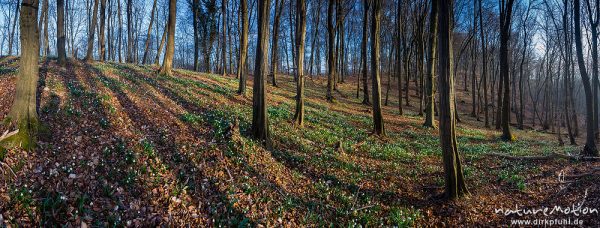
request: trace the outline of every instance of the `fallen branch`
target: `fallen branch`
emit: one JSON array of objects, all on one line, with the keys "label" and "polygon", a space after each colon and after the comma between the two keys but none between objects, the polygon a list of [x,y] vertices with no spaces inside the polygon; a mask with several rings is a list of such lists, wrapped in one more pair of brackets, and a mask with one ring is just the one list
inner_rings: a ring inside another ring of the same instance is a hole
[{"label": "fallen branch", "polygon": [[491,152],[493,153],[487,153],[486,155],[490,156],[494,156],[504,158],[510,160],[549,160],[558,158],[562,158],[572,160],[583,160],[586,158],[592,158],[590,157],[586,157],[576,156],[558,153],[554,152],[549,155],[541,156],[515,156],[504,154],[499,153],[495,153]]},{"label": "fallen branch", "polygon": [[597,172],[600,172],[600,168],[593,168],[592,171],[586,173],[570,175],[566,175],[565,178],[579,178],[593,175],[594,174]]},{"label": "fallen branch", "polygon": [[11,132],[7,131],[1,136],[0,137],[0,141],[2,141],[6,139],[19,133],[19,129],[16,130]]}]

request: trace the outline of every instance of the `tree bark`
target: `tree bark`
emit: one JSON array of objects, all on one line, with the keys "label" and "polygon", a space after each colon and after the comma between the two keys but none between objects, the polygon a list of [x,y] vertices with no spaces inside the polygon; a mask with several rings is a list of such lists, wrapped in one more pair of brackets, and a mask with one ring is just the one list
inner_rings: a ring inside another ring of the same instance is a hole
[{"label": "tree bark", "polygon": [[453,5],[451,0],[444,1],[432,0],[439,6],[438,27],[438,47],[439,51],[438,55],[439,66],[438,89],[440,97],[440,129],[440,138],[445,175],[445,194],[447,198],[454,199],[469,194],[465,182],[457,145],[455,130],[454,83],[452,76],[453,66],[452,61],[452,33],[450,24],[451,18],[451,8]]},{"label": "tree bark", "polygon": [[98,47],[99,51],[98,52],[100,61],[106,61],[105,48],[105,30],[106,10],[106,0],[100,0],[100,17],[99,28],[98,43],[99,43]]},{"label": "tree bark", "polygon": [[581,38],[581,31],[580,0],[573,0],[574,13],[574,17],[575,41],[577,59],[584,89],[585,96],[586,110],[586,142],[582,154],[586,156],[598,156],[598,151],[595,144],[595,127],[593,121],[593,116],[594,114],[593,109],[593,105],[592,90],[590,84],[590,79],[588,73],[586,69],[585,63],[583,55],[583,50]]},{"label": "tree bark", "polygon": [[65,9],[64,0],[57,0],[57,45],[58,63],[63,66],[66,62],[66,57],[65,40],[66,42],[65,33],[64,19]]},{"label": "tree bark", "polygon": [[168,31],[168,23],[165,23],[165,27],[162,34],[161,39],[159,46],[157,50],[156,56],[154,62],[155,65],[159,65],[160,54],[161,54],[166,38]]},{"label": "tree bark", "polygon": [[177,0],[169,0],[169,8],[168,29],[167,44],[164,57],[163,64],[160,70],[160,74],[170,75],[172,74],[172,70],[174,51],[175,34],[176,16],[176,12]]},{"label": "tree bark", "polygon": [[328,71],[327,88],[327,92],[326,97],[327,101],[332,102],[334,99],[333,95],[334,85],[335,70],[336,70],[335,64],[336,60],[335,53],[335,30],[333,22],[333,19],[335,0],[329,0],[328,9],[328,15],[327,19],[328,25],[327,24],[328,36]]},{"label": "tree bark", "polygon": [[95,32],[96,28],[95,27],[97,23],[98,0],[94,0],[94,5],[93,10],[91,23],[89,24],[88,35],[88,39],[86,56],[83,61],[89,62],[93,61],[93,47]]},{"label": "tree bark", "polygon": [[502,100],[502,111],[501,120],[502,134],[501,138],[506,141],[513,141],[514,139],[510,129],[510,87],[509,80],[510,82],[509,66],[508,45],[510,38],[512,13],[514,0],[502,0],[500,19],[501,19],[500,43],[500,71],[501,77],[503,84],[504,94]]},{"label": "tree bark", "polygon": [[271,146],[270,137],[269,124],[268,120],[265,87],[265,83],[264,79],[268,76],[268,70],[267,66],[269,45],[268,40],[269,33],[268,29],[269,25],[269,10],[270,0],[258,0],[258,39],[256,53],[254,80],[253,89],[253,106],[252,133],[253,137],[269,147]]},{"label": "tree bark", "polygon": [[11,148],[17,146],[27,150],[35,148],[36,141],[39,124],[37,112],[37,89],[39,74],[38,64],[39,56],[39,32],[37,23],[38,9],[39,2],[36,0],[23,0],[21,4],[22,6],[20,13],[20,28],[21,56],[19,60],[19,68],[16,86],[16,93],[14,99],[13,104],[7,117],[8,123],[18,129],[18,133],[11,136],[0,141],[0,148],[5,147]]},{"label": "tree bark", "polygon": [[437,38],[437,22],[438,18],[437,5],[435,1],[436,0],[432,0],[431,5],[431,9],[429,21],[429,38],[428,36],[429,49],[427,65],[427,72],[425,80],[425,120],[424,127],[430,127],[435,128],[434,117],[434,106],[435,102],[434,87],[435,64],[435,57],[437,54],[436,50]]},{"label": "tree bark", "polygon": [[[249,26],[248,17],[247,0],[241,0],[240,3],[241,4],[240,9],[240,15],[242,23],[242,32],[240,40],[240,53],[238,67],[238,71],[237,75],[239,79],[239,87],[237,93],[241,95],[245,95],[246,88],[247,72],[247,68],[246,61],[247,63],[248,40],[248,34]],[[262,1],[261,4],[265,4]]]},{"label": "tree bark", "polygon": [[304,55],[304,51],[306,31],[306,0],[297,0],[296,3],[297,12],[296,13],[296,38],[297,62],[296,64],[297,68],[296,73],[297,81],[296,110],[294,116],[294,124],[297,126],[302,127],[304,118]]},{"label": "tree bark", "polygon": [[361,47],[362,64],[363,66],[362,70],[363,88],[363,99],[362,103],[366,105],[370,105],[369,93],[368,84],[368,68],[367,61],[368,63],[367,54],[367,45],[369,37],[368,34],[368,24],[369,0],[363,0],[364,6],[363,12],[364,10],[363,23],[363,29]]},{"label": "tree bark", "polygon": [[275,15],[273,27],[272,41],[271,58],[271,69],[272,85],[277,87],[277,77],[279,58],[278,56],[279,52],[279,45],[278,47],[280,20],[283,9],[283,4],[282,0],[275,0]]},{"label": "tree bark", "polygon": [[371,44],[372,47],[371,52],[372,63],[371,67],[372,73],[372,86],[373,108],[374,133],[381,136],[385,136],[386,135],[385,131],[381,105],[380,71],[379,72],[380,62],[380,32],[381,10],[381,5],[383,0],[373,0],[373,8],[371,16],[372,23],[371,32],[372,41]]},{"label": "tree bark", "polygon": [[157,0],[154,0],[153,2],[153,6],[151,12],[147,35],[144,54],[142,60],[142,64],[147,64],[148,57],[151,38],[152,26],[154,22],[154,15],[156,11],[157,4]]},{"label": "tree bark", "polygon": [[227,72],[227,42],[226,30],[227,24],[227,0],[222,0],[221,3],[222,25],[221,32],[222,30],[221,51],[222,56],[221,63],[221,68],[222,66],[221,72],[222,76],[226,76]]}]

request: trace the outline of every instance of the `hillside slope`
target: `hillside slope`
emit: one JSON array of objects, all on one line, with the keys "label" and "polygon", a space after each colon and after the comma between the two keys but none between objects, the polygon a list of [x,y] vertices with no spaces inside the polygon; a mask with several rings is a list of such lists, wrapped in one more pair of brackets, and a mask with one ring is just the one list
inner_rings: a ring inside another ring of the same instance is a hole
[{"label": "hillside slope", "polygon": [[[559,174],[571,175],[587,172],[599,163],[552,159],[539,161],[509,160],[485,155],[493,151],[517,156],[555,153],[577,153],[578,147],[558,147],[553,136],[531,131],[514,131],[519,141],[512,143],[499,142],[496,131],[474,128],[478,124],[467,122],[458,124],[457,132],[460,151],[465,161],[465,174],[472,195],[461,202],[447,202],[438,197],[443,191],[443,174],[437,130],[422,128],[422,118],[412,114],[398,116],[397,101],[392,100],[383,110],[389,137],[381,139],[369,135],[372,123],[370,109],[354,98],[355,84],[340,84],[335,103],[325,102],[325,79],[306,81],[306,127],[295,129],[290,122],[294,109],[294,85],[292,77],[280,76],[279,88],[267,86],[269,110],[274,147],[267,150],[246,136],[251,120],[251,88],[246,97],[236,95],[237,82],[236,78],[177,70],[172,77],[156,75],[153,67],[111,63],[86,64],[75,60],[63,68],[51,60],[40,63],[40,119],[49,129],[40,137],[39,148],[32,153],[12,149],[0,156],[3,165],[0,192],[0,220],[10,224],[135,225],[225,225],[263,224],[267,226],[330,225],[348,226],[352,224],[413,226],[444,225],[508,225],[512,217],[496,213],[495,209],[522,207],[567,206],[585,200],[585,206],[600,205],[598,177],[591,175],[561,180]],[[13,57],[0,58],[0,118],[7,114],[13,95],[17,62]],[[586,225],[598,224],[598,214],[581,216]]]}]

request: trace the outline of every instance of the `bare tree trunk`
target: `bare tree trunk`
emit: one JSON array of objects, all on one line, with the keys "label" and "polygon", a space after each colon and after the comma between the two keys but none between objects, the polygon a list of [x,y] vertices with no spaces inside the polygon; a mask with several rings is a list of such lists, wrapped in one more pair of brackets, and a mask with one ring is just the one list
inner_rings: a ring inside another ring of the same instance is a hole
[{"label": "bare tree trunk", "polygon": [[585,63],[583,55],[583,51],[581,39],[581,29],[580,6],[580,0],[573,0],[574,13],[574,17],[575,41],[576,51],[580,74],[582,78],[583,87],[584,87],[586,107],[586,142],[582,154],[588,156],[598,156],[598,151],[596,147],[595,140],[595,128],[593,120],[593,114],[594,116],[593,107],[592,90],[590,84],[590,79],[586,69]]},{"label": "bare tree trunk", "polygon": [[227,20],[227,0],[223,0],[221,1],[222,21],[222,27],[221,32],[222,30],[221,51],[222,57],[221,62],[222,60],[221,65],[222,67],[221,72],[222,76],[226,76],[227,72],[227,64],[226,60],[227,56],[226,57],[227,51],[226,53],[227,47],[227,38],[226,34]]},{"label": "bare tree trunk", "polygon": [[153,2],[153,6],[151,11],[150,20],[148,28],[147,36],[146,40],[145,49],[142,60],[142,64],[147,64],[149,50],[151,38],[152,26],[154,22],[154,15],[156,11],[157,4],[157,0],[154,0]]},{"label": "bare tree trunk", "polygon": [[106,61],[105,48],[105,29],[106,9],[106,0],[100,0],[101,5],[100,8],[100,13],[99,32],[98,41],[99,45],[98,47],[99,51],[98,52],[100,61]]},{"label": "bare tree trunk", "polygon": [[159,65],[160,54],[161,54],[166,38],[166,36],[168,32],[168,23],[165,23],[165,27],[162,34],[161,39],[159,46],[157,50],[156,56],[154,62],[155,65]]},{"label": "bare tree trunk", "polygon": [[396,62],[396,72],[398,79],[398,85],[397,83],[398,91],[398,102],[399,114],[403,116],[402,99],[402,83],[403,63],[402,59],[403,55],[401,54],[405,52],[400,49],[407,49],[404,47],[402,47],[404,40],[405,35],[403,30],[404,26],[402,14],[402,1],[398,1],[397,10],[397,33],[398,31],[396,45],[397,45]]},{"label": "bare tree trunk", "polygon": [[[253,107],[252,130],[252,134],[255,139],[259,140],[269,147],[271,146],[270,137],[269,124],[267,112],[267,107],[265,89],[265,83],[264,79],[268,76],[268,70],[267,66],[268,56],[269,18],[270,0],[258,0],[258,39],[256,53],[254,80],[253,89]],[[243,4],[245,4],[245,0],[242,0]]]},{"label": "bare tree trunk", "polygon": [[335,0],[329,0],[328,9],[328,15],[327,19],[328,25],[327,24],[328,30],[328,73],[327,88],[327,92],[326,97],[327,101],[332,102],[334,99],[333,95],[334,85],[335,70],[336,70],[335,64],[336,60],[335,53],[335,30],[333,22],[333,19]]},{"label": "bare tree trunk", "polygon": [[509,70],[508,49],[511,31],[510,30],[511,24],[512,12],[514,0],[502,0],[500,19],[501,19],[500,43],[500,71],[504,89],[504,93],[502,101],[502,121],[501,119],[502,134],[501,138],[506,141],[513,141],[514,138],[510,130],[510,87],[509,82],[510,78]]},{"label": "bare tree trunk", "polygon": [[487,74],[487,45],[483,28],[483,24],[482,1],[484,0],[479,0],[479,13],[480,39],[482,47],[482,67],[481,76],[483,83],[484,110],[484,114],[485,128],[489,128],[489,113],[488,106],[489,108],[488,99],[488,94],[487,87],[488,89]]},{"label": "bare tree trunk", "polygon": [[311,50],[309,64],[309,74],[311,78],[312,78],[314,74],[313,69],[313,65],[315,52],[318,48],[314,46],[317,45],[318,35],[320,20],[321,5],[322,1],[321,0],[317,0],[316,7],[313,9],[316,11],[316,15],[315,20],[313,27],[314,28],[313,33],[314,35],[311,41]]},{"label": "bare tree trunk", "polygon": [[427,66],[427,70],[425,84],[425,121],[424,126],[427,127],[435,128],[434,117],[434,106],[435,102],[434,85],[433,86],[434,80],[435,71],[436,61],[435,63],[437,52],[436,53],[437,45],[437,31],[438,11],[436,0],[432,0],[431,5],[431,11],[429,17],[429,31],[428,38],[429,48]]},{"label": "bare tree trunk", "polygon": [[66,62],[65,36],[64,16],[65,10],[64,0],[57,0],[57,45],[58,63],[63,66]]},{"label": "bare tree trunk", "polygon": [[86,56],[83,61],[89,62],[93,61],[93,45],[97,20],[98,8],[98,0],[94,0],[94,5],[93,10],[91,23],[89,24],[88,35],[88,39]]},{"label": "bare tree trunk", "polygon": [[16,4],[15,15],[13,21],[12,28],[9,36],[8,43],[8,55],[11,56],[13,52],[11,51],[13,50],[14,38],[16,32],[16,28],[17,20],[19,17],[20,13],[19,9],[20,9],[21,2],[18,0],[17,0]]},{"label": "bare tree trunk", "polygon": [[38,7],[39,3],[37,0],[23,0],[22,5],[23,7],[20,12],[20,28],[21,54],[18,74],[16,85],[16,92],[13,104],[7,117],[8,123],[12,126],[18,128],[17,133],[0,141],[0,148],[5,147],[11,148],[17,146],[27,150],[35,148],[36,141],[39,124],[37,112],[37,91],[38,79],[39,41],[39,32],[37,22]]},{"label": "bare tree trunk", "polygon": [[452,76],[453,67],[452,60],[452,32],[450,28],[451,8],[453,5],[451,0],[443,1],[433,0],[434,5],[438,5],[439,9],[438,25],[439,71],[438,83],[440,99],[440,137],[445,175],[445,194],[447,198],[454,199],[469,194],[465,182],[457,145],[455,130],[454,83]]},{"label": "bare tree trunk", "polygon": [[174,53],[175,31],[176,19],[176,15],[177,9],[176,11],[177,1],[175,0],[169,0],[169,8],[168,29],[167,44],[164,57],[163,64],[160,70],[160,74],[171,75],[173,60]]},{"label": "bare tree trunk", "polygon": [[[237,75],[239,79],[239,85],[238,94],[245,96],[247,75],[247,62],[248,40],[248,34],[249,26],[248,17],[247,0],[241,0],[240,5],[241,3],[240,10],[240,15],[242,23],[242,32],[240,40],[240,54],[238,66],[238,73]],[[265,4],[262,1],[261,4]],[[256,68],[255,71],[256,73]]]},{"label": "bare tree trunk", "polygon": [[374,133],[381,136],[385,136],[386,135],[385,131],[381,105],[381,98],[380,75],[379,69],[380,63],[380,31],[381,9],[381,0],[374,0],[371,20],[372,24],[371,31],[371,36],[373,39],[371,43],[372,48],[371,50],[372,66],[371,64],[372,72],[372,86],[373,108]]},{"label": "bare tree trunk", "polygon": [[368,81],[367,50],[367,45],[369,36],[368,35],[368,18],[369,4],[369,0],[364,0],[363,3],[364,10],[363,23],[363,29],[361,47],[362,64],[363,66],[362,70],[363,84],[363,99],[362,103],[366,105],[370,105],[370,102],[368,88]]},{"label": "bare tree trunk", "polygon": [[283,8],[284,3],[280,0],[275,0],[275,15],[273,27],[272,41],[271,58],[271,67],[272,85],[277,87],[277,78],[279,58],[278,56],[279,52],[279,48],[278,44],[279,36],[280,19],[282,14]]},{"label": "bare tree trunk", "polygon": [[133,8],[133,0],[127,0],[126,10],[127,24],[127,47],[126,52],[127,50],[126,58],[126,62],[130,63],[134,63],[134,58],[133,54],[134,50],[133,44],[134,46],[134,36],[133,32],[134,28],[133,21],[134,19],[132,14]]},{"label": "bare tree trunk", "polygon": [[303,126],[304,114],[304,54],[306,30],[306,0],[297,0],[296,3],[297,12],[296,13],[296,38],[297,62],[296,64],[298,69],[296,71],[297,83],[296,106],[296,110],[294,116],[294,124],[297,126]]}]

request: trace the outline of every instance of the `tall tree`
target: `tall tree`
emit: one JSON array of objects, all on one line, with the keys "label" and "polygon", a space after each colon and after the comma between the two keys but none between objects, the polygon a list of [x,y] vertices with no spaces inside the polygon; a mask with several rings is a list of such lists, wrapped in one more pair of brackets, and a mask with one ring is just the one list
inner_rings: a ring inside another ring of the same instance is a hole
[{"label": "tall tree", "polygon": [[93,45],[96,27],[95,27],[97,23],[98,0],[94,0],[94,4],[91,23],[89,23],[88,30],[88,37],[87,50],[86,55],[84,59],[87,63],[93,60]]},{"label": "tall tree", "polygon": [[268,74],[267,64],[268,58],[268,50],[269,46],[268,39],[269,33],[268,29],[269,25],[269,10],[270,0],[258,0],[258,38],[257,42],[255,68],[253,90],[253,107],[252,130],[252,134],[254,138],[261,141],[269,146],[270,144],[270,137],[268,117],[266,110],[267,110],[265,87],[265,82],[264,80]]},{"label": "tall tree", "polygon": [[336,70],[335,64],[336,60],[335,53],[335,29],[333,20],[335,5],[335,0],[329,0],[328,3],[327,27],[328,37],[327,49],[328,51],[328,71],[327,88],[327,92],[326,97],[327,101],[332,102],[334,99],[333,95],[334,85],[335,70]]},{"label": "tall tree", "polygon": [[600,1],[596,0],[593,9],[590,3],[590,0],[586,0],[587,11],[588,19],[590,23],[591,43],[590,50],[591,48],[592,64],[592,96],[593,110],[592,123],[594,127],[595,136],[597,140],[600,135],[598,127],[599,108],[598,95],[599,80],[598,65],[598,27],[600,20]]},{"label": "tall tree", "polygon": [[396,73],[398,80],[397,86],[398,92],[398,104],[399,114],[403,116],[402,99],[402,77],[403,69],[402,54],[406,51],[400,51],[403,43],[403,38],[405,35],[403,31],[404,26],[403,23],[403,17],[402,13],[403,5],[403,1],[399,0],[397,6],[397,10],[396,14],[397,18],[396,20],[397,26],[396,31],[397,29],[397,37],[395,42],[397,46],[396,59]]},{"label": "tall tree", "polygon": [[363,99],[362,103],[366,105],[370,105],[368,90],[368,81],[367,54],[368,32],[367,27],[368,29],[368,24],[369,0],[363,0],[363,28],[361,46],[362,65],[363,65],[362,71],[363,87]]},{"label": "tall tree", "polygon": [[429,45],[427,67],[427,71],[425,81],[425,121],[424,126],[429,127],[435,127],[434,118],[434,106],[435,102],[434,87],[435,61],[437,38],[437,12],[437,4],[436,0],[431,0],[431,11],[429,17],[429,28],[428,41]]},{"label": "tall tree", "polygon": [[238,69],[237,76],[239,80],[239,87],[237,93],[241,95],[245,95],[246,88],[247,68],[247,62],[248,40],[248,32],[249,28],[248,15],[247,0],[240,0],[240,8],[241,26],[242,28],[240,42],[240,51],[238,65]]},{"label": "tall tree", "polygon": [[488,99],[487,84],[487,48],[484,31],[483,28],[483,16],[482,1],[484,0],[479,0],[479,15],[480,37],[482,52],[482,66],[481,75],[483,86],[484,108],[484,115],[485,127],[489,129]]},{"label": "tall tree", "polygon": [[151,38],[152,26],[154,22],[154,15],[156,11],[157,4],[157,0],[153,0],[153,5],[150,16],[150,20],[147,33],[146,40],[145,48],[142,60],[142,64],[147,64],[149,50]]},{"label": "tall tree", "polygon": [[65,10],[64,0],[57,0],[57,46],[58,62],[60,65],[64,65],[66,61],[66,52],[65,45],[66,41],[65,34],[65,22],[64,18]]},{"label": "tall tree", "polygon": [[586,69],[585,61],[583,55],[583,50],[581,38],[581,31],[580,0],[573,0],[574,13],[574,17],[575,43],[577,59],[584,89],[585,96],[586,112],[586,142],[582,154],[588,156],[598,156],[598,151],[595,142],[595,127],[593,121],[594,117],[592,91],[590,83],[590,78]]},{"label": "tall tree", "polygon": [[8,53],[9,57],[13,52],[14,38],[16,31],[16,27],[17,21],[19,17],[20,13],[19,14],[20,10],[21,0],[17,0],[15,6],[16,7],[15,11],[15,15],[13,19],[12,29],[11,29],[8,41]]},{"label": "tall tree", "polygon": [[510,111],[511,113],[510,104],[510,84],[509,55],[508,51],[511,32],[511,23],[514,0],[501,0],[500,11],[500,77],[502,81],[503,92],[501,112],[501,122],[502,134],[501,138],[506,141],[513,141],[514,139],[510,129]]},{"label": "tall tree", "polygon": [[9,148],[19,146],[25,149],[31,149],[35,147],[36,140],[38,129],[40,124],[38,119],[37,108],[37,93],[38,79],[39,41],[39,32],[37,22],[39,0],[23,0],[20,15],[20,28],[21,56],[19,60],[19,68],[16,86],[16,92],[12,106],[5,122],[9,124],[9,127],[15,127],[18,129],[0,139],[0,148],[5,147]]},{"label": "tall tree", "polygon": [[99,61],[104,61],[106,60],[105,49],[105,31],[106,11],[106,0],[100,0],[100,13],[99,17],[100,21],[99,23],[98,46]]},{"label": "tall tree", "polygon": [[271,69],[272,85],[277,87],[277,75],[279,59],[278,55],[279,53],[279,45],[278,47],[279,41],[280,19],[282,15],[283,8],[283,4],[282,0],[275,0],[275,11],[274,16],[275,14],[273,25],[272,43],[271,54]]},{"label": "tall tree", "polygon": [[294,122],[296,126],[303,126],[304,114],[304,51],[306,32],[306,0],[297,0],[296,3],[297,12],[296,13],[296,38],[297,62],[296,64],[297,68],[296,72],[297,84],[296,105],[296,109],[294,117]]},{"label": "tall tree", "polygon": [[452,20],[452,0],[433,0],[438,6],[439,13],[438,20],[438,56],[439,66],[438,87],[440,103],[439,109],[440,115],[439,128],[445,176],[445,194],[447,198],[454,199],[469,194],[465,181],[458,151],[455,130],[455,117],[454,86],[453,71],[452,36],[452,32],[450,24]]},{"label": "tall tree", "polygon": [[126,62],[131,63],[135,62],[134,61],[134,41],[135,37],[134,37],[133,6],[133,0],[127,0],[126,10],[127,24],[127,47]]},{"label": "tall tree", "polygon": [[226,76],[227,72],[227,63],[226,59],[227,51],[227,37],[226,33],[227,23],[227,0],[222,0],[221,3],[222,24],[221,34],[222,38],[221,43],[221,52],[222,56],[221,63],[221,72],[222,76]]},{"label": "tall tree", "polygon": [[173,61],[174,51],[175,34],[176,16],[176,12],[177,0],[169,0],[169,7],[168,22],[167,20],[168,25],[168,29],[167,44],[163,61],[163,64],[160,70],[160,74],[171,75]]},{"label": "tall tree", "polygon": [[161,37],[161,40],[158,47],[154,62],[154,65],[159,65],[160,54],[161,54],[166,38],[168,31],[168,23],[165,23],[165,27],[163,31],[163,33]]},{"label": "tall tree", "polygon": [[382,0],[374,0],[371,21],[372,19],[371,34],[372,39],[371,46],[371,55],[372,63],[371,67],[372,73],[372,87],[373,109],[374,133],[378,135],[384,136],[386,134],[385,131],[381,105],[381,98],[380,75],[380,33],[381,11]]}]

